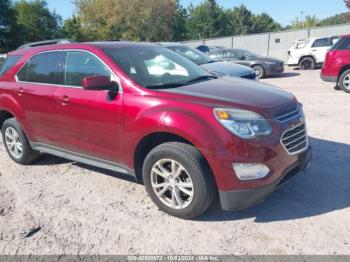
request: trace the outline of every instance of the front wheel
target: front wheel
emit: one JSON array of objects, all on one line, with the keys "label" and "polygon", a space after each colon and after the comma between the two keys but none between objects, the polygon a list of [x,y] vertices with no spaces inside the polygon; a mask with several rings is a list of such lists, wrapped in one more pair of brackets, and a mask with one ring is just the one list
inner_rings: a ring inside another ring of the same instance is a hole
[{"label": "front wheel", "polygon": [[345,92],[348,93],[350,93],[350,69],[347,70],[341,74],[341,75],[338,82],[339,87]]},{"label": "front wheel", "polygon": [[143,169],[143,177],[145,186],[148,193],[155,204],[162,210],[171,215],[185,219],[191,219],[200,215],[211,205],[215,198],[216,194],[216,185],[207,163],[196,148],[187,144],[174,142],[172,143],[165,143],[153,149],[147,156],[144,162]]},{"label": "front wheel", "polygon": [[265,77],[265,70],[262,65],[255,65],[251,68],[255,71],[256,77],[257,79],[261,79]]}]

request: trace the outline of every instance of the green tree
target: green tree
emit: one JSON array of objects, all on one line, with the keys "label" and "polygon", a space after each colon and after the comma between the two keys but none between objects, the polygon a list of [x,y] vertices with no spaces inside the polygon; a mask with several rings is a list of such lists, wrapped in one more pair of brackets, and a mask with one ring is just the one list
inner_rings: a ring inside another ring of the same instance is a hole
[{"label": "green tree", "polygon": [[84,36],[82,32],[82,28],[80,18],[76,16],[71,17],[73,18],[69,18],[65,20],[62,29],[62,36],[69,39],[80,42],[85,40]]},{"label": "green tree", "polygon": [[296,18],[292,21],[289,28],[294,29],[301,29],[305,28],[316,27],[320,22],[320,20],[315,16],[306,15],[304,19]]},{"label": "green tree", "polygon": [[317,24],[320,26],[325,26],[341,24],[348,23],[350,20],[350,16],[349,18],[348,14],[344,13],[345,14],[339,14],[322,20]]},{"label": "green tree", "polygon": [[188,26],[190,38],[194,39],[205,38],[209,38],[223,36],[228,33],[227,27],[228,21],[224,11],[216,2],[215,0],[207,0],[195,7],[191,5],[188,10],[189,10],[189,17]]},{"label": "green tree", "polygon": [[234,35],[241,35],[245,34],[254,33],[253,26],[254,20],[253,15],[251,11],[247,9],[247,7],[242,4],[240,7],[236,7],[232,9],[228,9],[227,12],[226,11],[229,21],[229,31]]},{"label": "green tree", "polygon": [[15,48],[21,43],[19,37],[21,34],[21,30],[16,21],[16,12],[12,5],[11,0],[1,0],[0,3],[0,53],[7,52]]},{"label": "green tree", "polygon": [[255,33],[261,33],[268,32],[279,31],[283,29],[281,25],[275,21],[274,20],[274,19],[267,14],[265,13],[263,13],[259,15],[254,15],[252,18],[253,23],[252,26],[252,32]]},{"label": "green tree", "polygon": [[145,1],[133,0],[76,0],[75,2],[82,24],[82,30],[86,38],[93,40],[97,39],[102,40],[115,40],[120,39],[140,41],[160,41],[172,39],[174,18],[176,12],[176,0],[149,0]]},{"label": "green tree", "polygon": [[15,3],[15,7],[17,14],[17,23],[23,28],[22,41],[25,42],[30,42],[50,39],[55,38],[60,36],[60,31],[62,22],[62,18],[54,12],[50,11],[45,0],[36,0],[29,2],[21,0]]},{"label": "green tree", "polygon": [[174,17],[174,19],[172,31],[172,41],[176,41],[185,40],[188,38],[188,14],[186,9],[181,5],[180,0],[176,0],[176,13]]}]

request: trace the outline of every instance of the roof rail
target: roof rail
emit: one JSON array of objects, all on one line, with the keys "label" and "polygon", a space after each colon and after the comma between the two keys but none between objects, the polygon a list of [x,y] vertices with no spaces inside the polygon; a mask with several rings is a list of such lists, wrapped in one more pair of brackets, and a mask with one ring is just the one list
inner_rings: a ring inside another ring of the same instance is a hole
[{"label": "roof rail", "polygon": [[74,43],[74,41],[69,39],[55,39],[51,40],[39,41],[37,42],[27,43],[17,48],[17,50],[20,49],[36,47],[40,46],[49,45],[59,44]]}]

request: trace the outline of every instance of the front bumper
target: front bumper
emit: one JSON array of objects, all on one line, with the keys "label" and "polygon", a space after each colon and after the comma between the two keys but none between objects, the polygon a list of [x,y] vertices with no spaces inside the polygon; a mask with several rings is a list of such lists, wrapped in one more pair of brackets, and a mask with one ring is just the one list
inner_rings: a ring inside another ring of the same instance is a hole
[{"label": "front bumper", "polygon": [[265,72],[267,76],[276,75],[280,74],[284,72],[284,65],[282,64],[278,64],[280,65],[270,65],[265,68]]},{"label": "front bumper", "polygon": [[286,169],[280,177],[276,181],[269,185],[253,189],[238,190],[228,191],[221,191],[219,192],[221,204],[223,210],[239,210],[248,208],[257,204],[261,202],[267,198],[270,194],[279,188],[283,185],[298,173],[305,170],[310,162],[312,158],[312,150],[310,146],[308,149],[299,155],[296,163]]}]

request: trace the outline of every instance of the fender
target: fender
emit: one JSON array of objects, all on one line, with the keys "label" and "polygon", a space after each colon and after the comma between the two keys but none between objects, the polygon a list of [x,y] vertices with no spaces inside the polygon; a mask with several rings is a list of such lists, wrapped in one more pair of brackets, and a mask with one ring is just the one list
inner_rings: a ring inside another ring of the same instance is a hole
[{"label": "fender", "polygon": [[[165,108],[161,106],[159,107],[153,107],[137,117],[135,122],[129,123],[125,130],[124,151],[124,155],[128,157],[125,161],[131,168],[134,164],[134,160],[133,156],[130,152],[135,152],[138,145],[145,137],[157,133],[168,133],[181,137],[190,142],[198,149],[207,160],[209,164],[218,152],[224,151],[228,141],[232,141],[232,137],[217,121],[214,116],[211,108],[206,107],[189,108],[175,106]],[[213,115],[212,119],[208,122],[208,114]],[[143,128],[142,135],[137,131],[139,128]]]},{"label": "fender", "polygon": [[0,110],[4,110],[7,111],[13,115],[20,124],[26,134],[30,134],[30,130],[28,130],[28,126],[25,123],[25,113],[22,106],[18,102],[11,94],[7,93],[0,93]]}]

